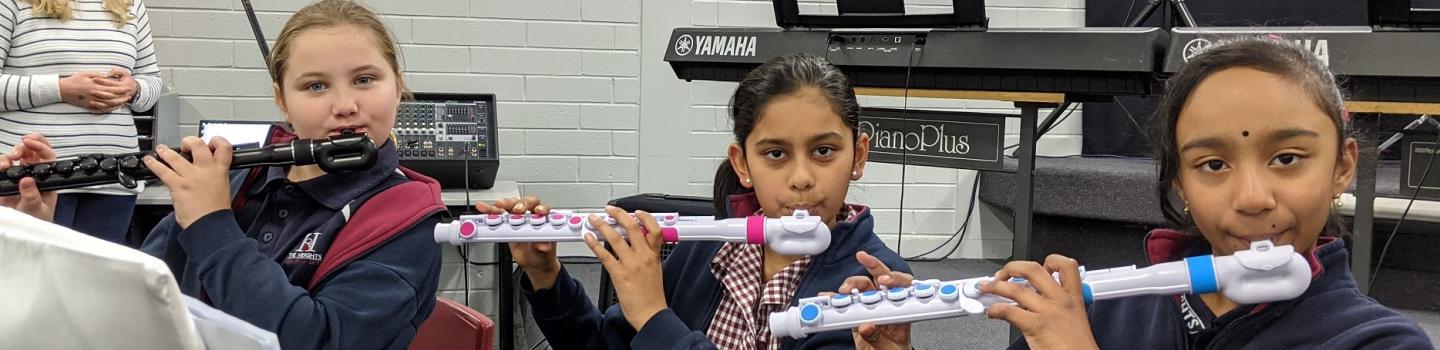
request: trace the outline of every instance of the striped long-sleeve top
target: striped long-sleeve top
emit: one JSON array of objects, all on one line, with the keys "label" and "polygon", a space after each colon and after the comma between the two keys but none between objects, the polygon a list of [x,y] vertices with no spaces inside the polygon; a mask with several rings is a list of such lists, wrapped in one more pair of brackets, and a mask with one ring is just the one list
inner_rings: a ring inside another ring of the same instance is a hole
[{"label": "striped long-sleeve top", "polygon": [[[34,13],[29,2],[21,0],[0,0],[0,152],[12,149],[24,134],[40,132],[50,140],[60,158],[93,153],[113,153],[136,152],[138,148],[132,111],[147,111],[155,105],[161,90],[161,79],[145,7],[141,0],[133,0],[126,25],[117,28],[113,15],[104,8],[102,0],[76,0],[72,2],[73,16],[68,22]],[[105,74],[113,68],[129,70],[138,84],[137,96],[131,104],[105,114],[97,114],[62,101],[59,84],[61,78],[80,72],[94,72]],[[139,189],[128,190],[118,185],[108,185],[69,191],[120,195],[137,194]]]}]

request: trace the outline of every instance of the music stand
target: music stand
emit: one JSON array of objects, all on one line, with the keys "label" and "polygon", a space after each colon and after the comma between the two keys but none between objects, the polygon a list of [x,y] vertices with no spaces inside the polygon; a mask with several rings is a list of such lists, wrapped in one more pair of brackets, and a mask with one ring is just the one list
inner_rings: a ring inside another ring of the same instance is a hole
[{"label": "music stand", "polygon": [[1128,27],[1138,27],[1148,19],[1159,7],[1168,2],[1175,11],[1171,13],[1174,19],[1178,19],[1184,26],[1193,27],[1197,27],[1196,22],[1185,4],[1185,0],[1148,0],[1147,6],[1142,9],[1139,16],[1126,25]]},{"label": "music stand", "polygon": [[841,16],[851,15],[870,14],[904,15],[904,0],[836,0],[838,12]]},{"label": "music stand", "polygon": [[1371,0],[1368,4],[1368,11],[1370,24],[1376,31],[1431,31],[1440,30],[1440,0]]}]

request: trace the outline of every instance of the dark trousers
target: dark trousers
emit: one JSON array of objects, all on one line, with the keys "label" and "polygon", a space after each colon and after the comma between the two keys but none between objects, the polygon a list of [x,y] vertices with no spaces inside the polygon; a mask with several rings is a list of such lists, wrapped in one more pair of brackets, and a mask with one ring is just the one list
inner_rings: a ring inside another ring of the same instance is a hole
[{"label": "dark trousers", "polygon": [[136,201],[137,196],[133,195],[124,196],[82,193],[64,193],[57,196],[56,208],[53,223],[99,238],[119,244],[125,245]]}]

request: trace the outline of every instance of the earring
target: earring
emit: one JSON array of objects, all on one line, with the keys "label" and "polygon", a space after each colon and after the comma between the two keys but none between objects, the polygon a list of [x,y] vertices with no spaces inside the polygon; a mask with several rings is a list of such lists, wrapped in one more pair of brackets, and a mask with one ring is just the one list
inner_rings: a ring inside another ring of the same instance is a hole
[{"label": "earring", "polygon": [[749,184],[753,184],[751,178],[747,177],[745,180],[746,183]]},{"label": "earring", "polygon": [[1183,209],[1184,214],[1188,216],[1190,214],[1190,210],[1188,205],[1188,201],[1186,202],[1185,203]]},{"label": "earring", "polygon": [[1336,194],[1334,197],[1334,203],[1333,201],[1334,206],[1338,208],[1343,206],[1343,202],[1341,199],[1341,194]]},{"label": "earring", "polygon": [[858,180],[859,176],[857,171],[853,171],[852,170],[851,175],[852,180]]}]

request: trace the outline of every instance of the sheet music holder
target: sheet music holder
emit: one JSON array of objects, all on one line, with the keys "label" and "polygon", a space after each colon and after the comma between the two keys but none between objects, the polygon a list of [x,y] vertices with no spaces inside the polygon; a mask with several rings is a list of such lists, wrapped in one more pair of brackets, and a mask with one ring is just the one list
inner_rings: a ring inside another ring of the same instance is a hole
[{"label": "sheet music holder", "polygon": [[903,13],[903,1],[895,0],[860,0],[838,1],[837,5],[842,8],[839,15],[808,15],[800,13],[798,0],[773,0],[777,26],[788,29],[829,28],[940,28],[983,31],[988,28],[988,19],[985,15],[984,0],[951,0],[952,12],[943,14],[920,14],[908,15]]},{"label": "sheet music holder", "polygon": [[1440,31],[1440,0],[1372,0],[1368,2],[1370,23],[1376,31]]},{"label": "sheet music holder", "polygon": [[836,0],[838,12],[841,16],[863,14],[877,14],[902,15],[905,13],[903,0]]}]

